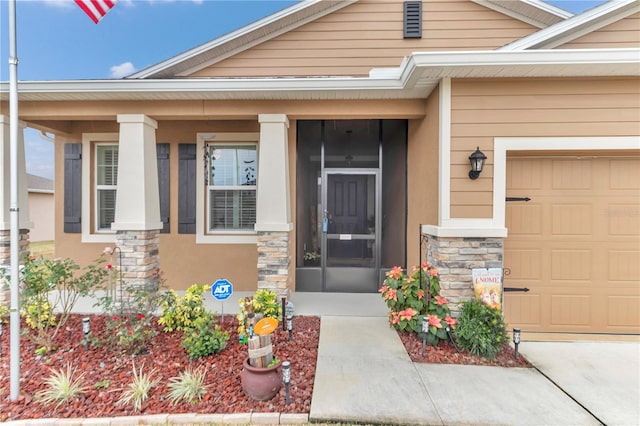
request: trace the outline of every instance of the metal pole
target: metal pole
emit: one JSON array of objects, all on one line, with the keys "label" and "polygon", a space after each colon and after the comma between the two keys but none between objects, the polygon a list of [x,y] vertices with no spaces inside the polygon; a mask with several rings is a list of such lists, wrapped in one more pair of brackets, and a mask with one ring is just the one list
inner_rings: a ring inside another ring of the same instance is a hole
[{"label": "metal pole", "polygon": [[11,287],[10,320],[10,400],[15,401],[19,398],[20,360],[20,328],[19,305],[19,215],[18,184],[18,121],[17,60],[16,23],[16,0],[9,0],[9,38],[10,44],[9,51],[10,95],[10,153],[11,175],[10,205]]}]

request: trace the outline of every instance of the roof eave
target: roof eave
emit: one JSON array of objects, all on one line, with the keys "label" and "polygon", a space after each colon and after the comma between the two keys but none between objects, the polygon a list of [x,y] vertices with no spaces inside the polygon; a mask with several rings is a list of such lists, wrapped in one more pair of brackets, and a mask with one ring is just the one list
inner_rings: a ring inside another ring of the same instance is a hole
[{"label": "roof eave", "polygon": [[[416,52],[400,67],[380,73],[373,69],[370,77],[354,78],[340,77],[290,78],[204,79],[60,81],[52,82],[19,82],[19,98],[24,101],[69,101],[158,100],[209,99],[232,100],[282,99],[287,100],[319,99],[332,100],[361,99],[413,99],[426,97],[443,77],[457,78],[585,77],[640,76],[640,48],[627,49],[574,49],[560,50],[440,52]],[[0,83],[0,100],[8,99],[9,83]]]},{"label": "roof eave", "polygon": [[539,28],[546,28],[559,22],[561,22],[573,16],[572,13],[538,0],[523,0],[515,1],[493,0],[471,0],[476,3]]}]

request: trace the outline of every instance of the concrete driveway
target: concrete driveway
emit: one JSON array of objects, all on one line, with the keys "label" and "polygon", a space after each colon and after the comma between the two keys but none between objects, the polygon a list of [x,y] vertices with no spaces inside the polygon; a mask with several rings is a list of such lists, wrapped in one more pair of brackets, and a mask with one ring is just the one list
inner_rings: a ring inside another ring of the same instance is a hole
[{"label": "concrete driveway", "polygon": [[635,342],[522,342],[519,351],[548,378],[601,422],[607,425],[640,425],[640,343]]}]

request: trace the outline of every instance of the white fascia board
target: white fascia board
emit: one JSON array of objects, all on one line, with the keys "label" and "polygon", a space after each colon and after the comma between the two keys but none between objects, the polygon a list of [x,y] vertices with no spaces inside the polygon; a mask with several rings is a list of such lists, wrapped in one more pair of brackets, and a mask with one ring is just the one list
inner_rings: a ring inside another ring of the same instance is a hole
[{"label": "white fascia board", "polygon": [[416,67],[436,66],[441,67],[454,67],[463,66],[468,67],[493,65],[491,66],[558,64],[584,64],[609,63],[640,62],[640,48],[619,48],[615,49],[570,49],[556,50],[552,49],[523,51],[470,51],[444,52],[415,52],[411,55]]},{"label": "white fascia board", "polygon": [[505,0],[471,0],[475,3],[534,26],[538,28],[546,28],[561,21],[573,17],[572,13],[540,1],[534,0],[504,1]]},{"label": "white fascia board", "polygon": [[640,2],[637,0],[617,0],[613,1],[608,1],[597,7],[583,13],[544,29],[499,48],[500,51],[514,51],[530,49],[543,48],[548,49],[553,48],[610,24],[640,11]]}]

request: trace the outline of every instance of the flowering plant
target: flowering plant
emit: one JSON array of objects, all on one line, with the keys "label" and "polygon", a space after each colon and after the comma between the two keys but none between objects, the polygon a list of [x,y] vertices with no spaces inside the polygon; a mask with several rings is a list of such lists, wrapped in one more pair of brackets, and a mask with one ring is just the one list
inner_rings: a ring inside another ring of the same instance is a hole
[{"label": "flowering plant", "polygon": [[[438,274],[436,269],[427,262],[422,264],[420,268],[414,267],[410,276],[400,267],[395,267],[386,273],[387,277],[379,291],[390,310],[389,315],[390,324],[398,330],[421,333],[423,320],[426,316],[428,323],[428,330],[425,341],[432,345],[437,345],[440,340],[448,339],[447,328],[454,329],[457,321],[451,317],[447,300],[439,295],[440,289]],[[429,292],[427,298],[421,281],[428,285]]]}]

